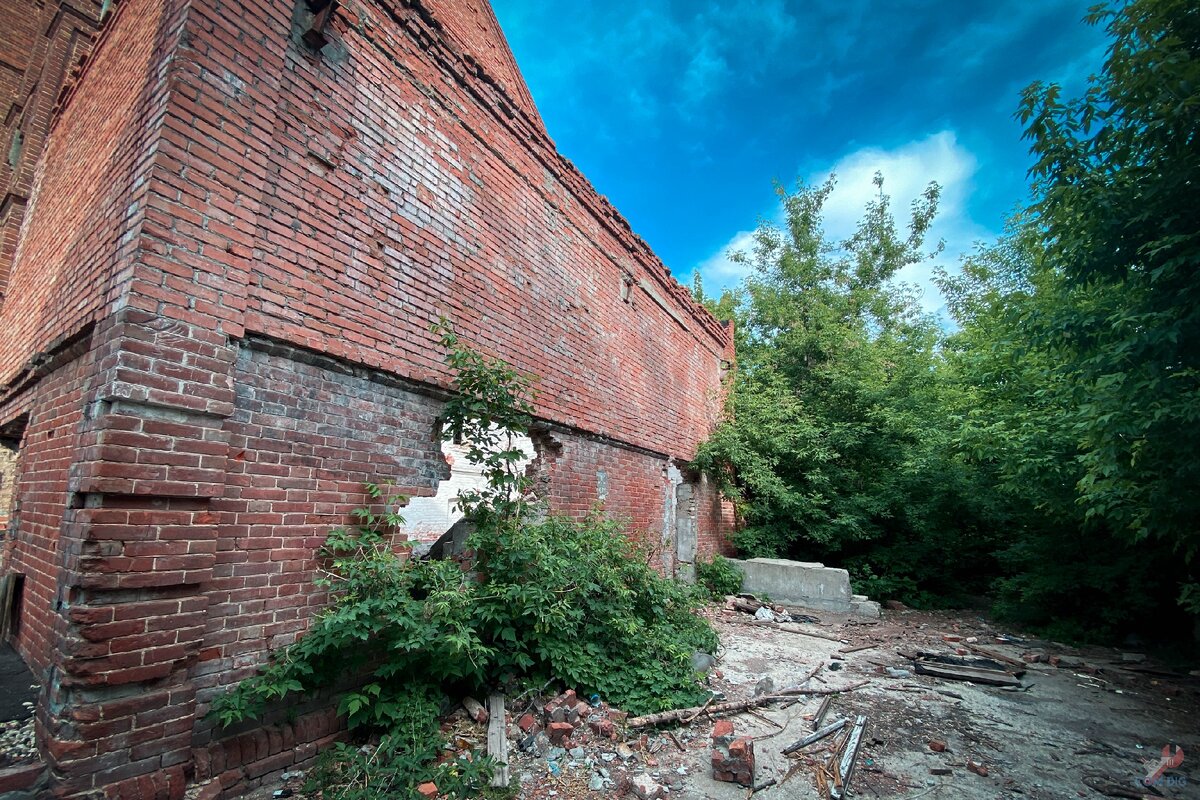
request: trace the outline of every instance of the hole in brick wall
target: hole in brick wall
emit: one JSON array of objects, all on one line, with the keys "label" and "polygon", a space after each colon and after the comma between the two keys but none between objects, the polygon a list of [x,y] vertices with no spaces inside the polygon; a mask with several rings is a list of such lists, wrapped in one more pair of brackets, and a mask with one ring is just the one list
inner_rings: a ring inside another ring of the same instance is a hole
[{"label": "hole in brick wall", "polygon": [[17,505],[16,483],[21,443],[24,438],[28,417],[23,415],[7,425],[0,426],[0,539],[7,534],[16,515]]},{"label": "hole in brick wall", "polygon": [[[449,477],[439,483],[436,494],[431,497],[415,497],[400,511],[406,522],[400,530],[412,541],[428,544],[436,541],[464,516],[456,503],[461,491],[484,488],[486,481],[478,465],[471,464],[467,459],[467,445],[460,441],[443,441],[441,445],[442,454],[449,469]],[[512,447],[520,450],[526,455],[517,465],[526,469],[536,460],[538,453],[531,436],[514,434],[512,438]]]}]

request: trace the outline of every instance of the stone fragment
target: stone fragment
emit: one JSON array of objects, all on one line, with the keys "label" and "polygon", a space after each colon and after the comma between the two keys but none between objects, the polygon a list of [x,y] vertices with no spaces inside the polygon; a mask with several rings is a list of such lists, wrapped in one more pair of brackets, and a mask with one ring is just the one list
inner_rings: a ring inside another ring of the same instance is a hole
[{"label": "stone fragment", "polygon": [[631,779],[631,787],[634,794],[641,800],[655,800],[664,796],[665,792],[664,787],[648,775],[643,774],[635,776]]},{"label": "stone fragment", "polygon": [[463,698],[462,703],[470,718],[478,724],[487,724],[489,717],[488,710],[475,698],[468,696]]},{"label": "stone fragment", "polygon": [[550,742],[548,737],[545,732],[539,731],[535,733],[531,732],[520,744],[522,750],[540,758],[547,752],[550,746]]},{"label": "stone fragment", "polygon": [[596,735],[604,738],[613,739],[616,735],[615,727],[610,720],[601,718],[593,721],[589,721],[588,725]]},{"label": "stone fragment", "polygon": [[934,752],[945,752],[947,748],[946,742],[939,740],[931,740],[929,743],[929,749]]}]

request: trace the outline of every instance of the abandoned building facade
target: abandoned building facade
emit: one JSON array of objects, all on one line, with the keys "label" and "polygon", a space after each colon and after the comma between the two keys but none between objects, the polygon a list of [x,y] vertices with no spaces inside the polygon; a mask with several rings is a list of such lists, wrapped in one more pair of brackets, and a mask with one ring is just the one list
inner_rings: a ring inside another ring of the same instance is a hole
[{"label": "abandoned building facade", "polygon": [[[733,520],[712,486],[685,467],[722,412],[722,383],[732,361],[732,332],[697,305],[616,211],[553,146],[486,0],[120,0],[5,0],[0,52],[5,157],[0,169],[0,488],[8,639],[42,684],[36,719],[43,766],[26,791],[32,796],[178,798],[193,781],[227,794],[314,754],[340,732],[335,712],[317,703],[263,726],[223,732],[205,717],[209,701],[300,635],[322,598],[311,589],[315,551],[325,535],[365,502],[363,482],[389,479],[415,498],[434,498],[452,475],[435,426],[453,379],[429,325],[444,315],[466,341],[537,378],[536,424],[529,451],[552,511],[579,515],[598,505],[655,545],[664,572],[685,575],[696,556],[718,550]],[[422,534],[446,524],[433,512]]]}]

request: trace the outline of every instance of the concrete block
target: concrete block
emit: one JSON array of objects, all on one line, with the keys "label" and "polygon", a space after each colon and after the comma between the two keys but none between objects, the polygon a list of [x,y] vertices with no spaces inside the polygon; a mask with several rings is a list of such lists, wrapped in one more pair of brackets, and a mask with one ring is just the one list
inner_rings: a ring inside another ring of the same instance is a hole
[{"label": "concrete block", "polygon": [[865,598],[861,600],[854,599],[851,604],[852,613],[856,615],[872,619],[879,619],[881,615],[881,608],[880,603]]},{"label": "concrete block", "polygon": [[843,569],[830,568],[815,562],[801,562],[782,559],[757,558],[746,560],[730,560],[745,576],[742,591],[759,595],[767,595],[774,602],[818,610],[846,613],[852,612],[852,597],[848,572]]}]

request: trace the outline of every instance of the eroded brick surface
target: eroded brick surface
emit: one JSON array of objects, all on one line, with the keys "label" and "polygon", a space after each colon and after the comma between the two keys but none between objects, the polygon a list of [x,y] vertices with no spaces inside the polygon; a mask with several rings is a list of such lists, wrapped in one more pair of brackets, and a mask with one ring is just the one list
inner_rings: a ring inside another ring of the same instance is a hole
[{"label": "eroded brick surface", "polygon": [[300,635],[325,598],[311,589],[315,550],[326,532],[364,502],[363,481],[391,479],[410,496],[432,496],[448,472],[437,441],[436,418],[452,379],[428,325],[444,314],[466,340],[538,377],[534,440],[538,489],[553,511],[579,516],[595,508],[622,518],[657,549],[664,572],[721,548],[733,519],[711,486],[684,468],[719,417],[733,334],[697,306],[619,215],[553,147],[488,7],[480,0],[343,3],[322,34],[327,43],[318,54],[303,40],[314,20],[301,1],[121,0],[101,24],[99,2],[2,2],[0,98],[10,105],[4,134],[23,137],[0,181],[10,189],[0,222],[0,437],[17,444],[10,536],[0,549],[3,571],[26,574],[15,646],[46,682],[37,717],[52,796],[176,798],[196,779],[213,795],[258,783],[271,771],[304,761],[341,734],[341,720],[320,701],[237,733],[217,731],[204,717],[212,698]]}]

